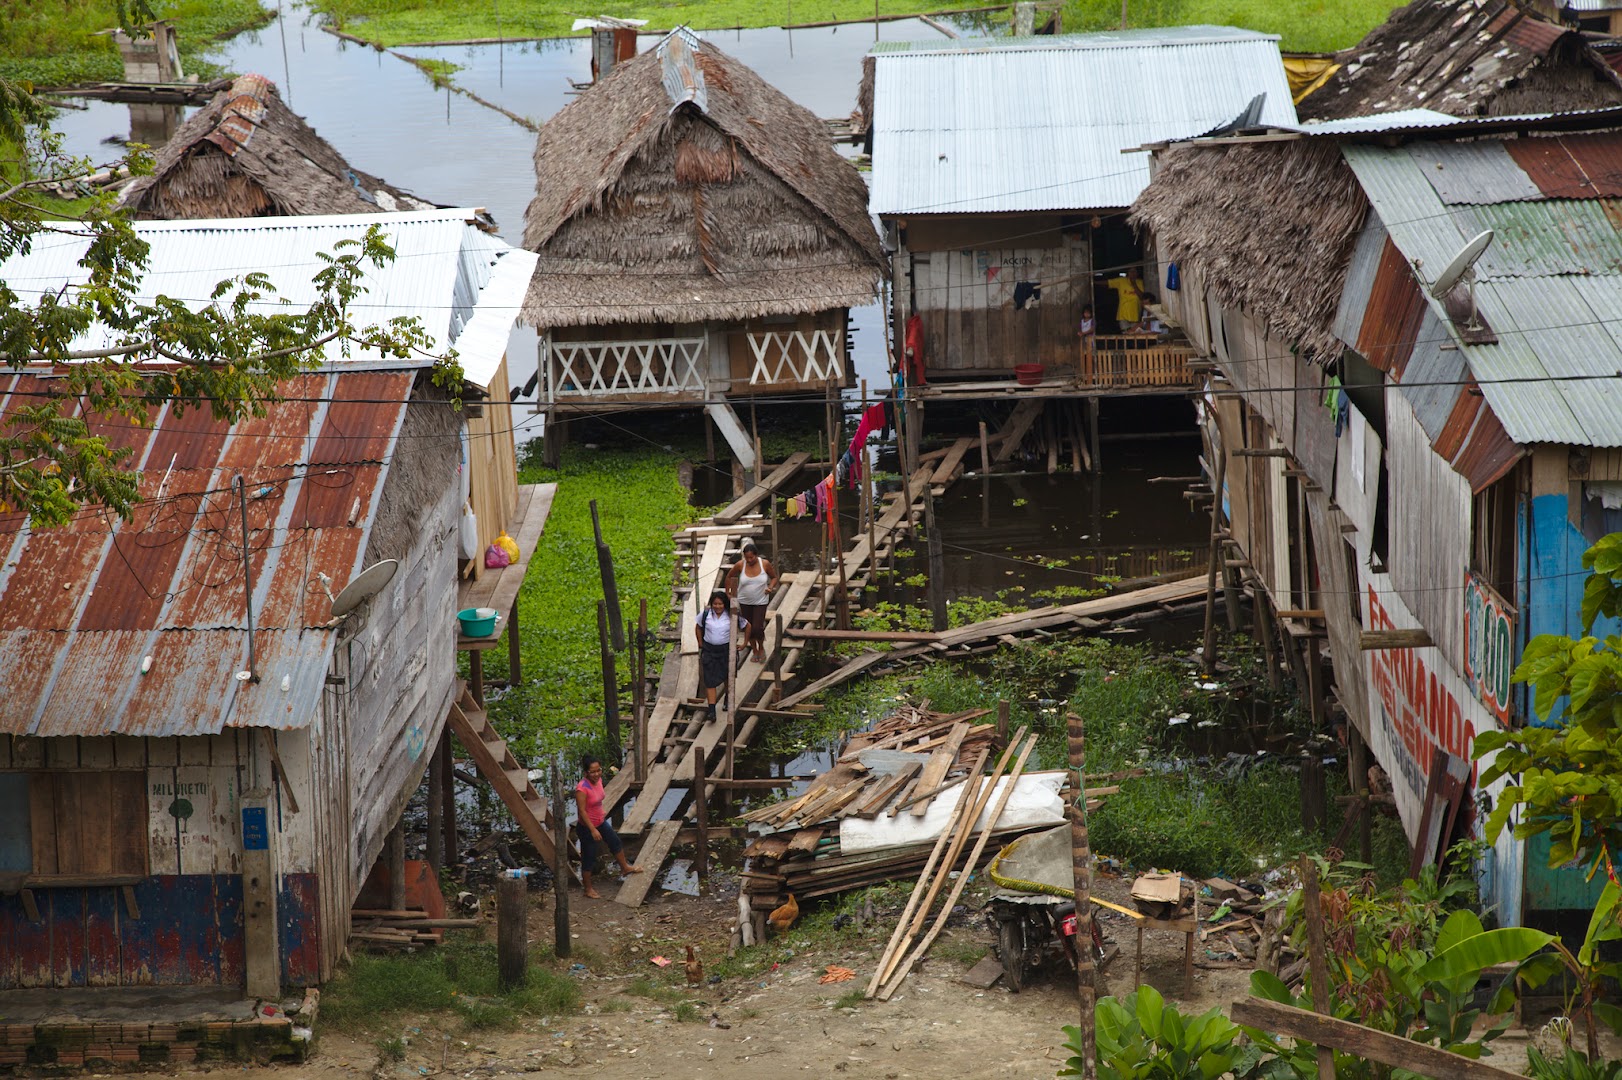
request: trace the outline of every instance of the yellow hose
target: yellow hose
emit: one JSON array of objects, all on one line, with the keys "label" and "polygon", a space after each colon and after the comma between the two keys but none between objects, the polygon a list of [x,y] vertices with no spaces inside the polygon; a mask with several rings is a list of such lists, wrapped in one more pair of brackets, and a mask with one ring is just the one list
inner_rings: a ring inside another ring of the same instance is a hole
[{"label": "yellow hose", "polygon": [[1016,891],[1054,896],[1073,900],[1075,896],[1074,889],[1037,882],[1021,880],[1004,876],[999,873],[999,867],[1004,857],[1012,854],[1028,837],[1021,837],[1001,850],[988,865],[987,872],[993,883],[1002,888]]}]

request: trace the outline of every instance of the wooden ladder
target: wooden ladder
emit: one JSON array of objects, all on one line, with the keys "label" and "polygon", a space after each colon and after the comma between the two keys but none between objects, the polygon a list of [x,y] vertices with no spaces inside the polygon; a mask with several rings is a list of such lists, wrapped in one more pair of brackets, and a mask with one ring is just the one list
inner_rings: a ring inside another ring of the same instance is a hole
[{"label": "wooden ladder", "polygon": [[[529,782],[527,771],[514,757],[484,711],[464,687],[461,697],[450,706],[448,718],[452,731],[467,750],[481,774],[489,781],[549,868],[554,864],[556,850],[552,835],[546,827],[547,804]],[[571,865],[570,880],[579,880]]]}]

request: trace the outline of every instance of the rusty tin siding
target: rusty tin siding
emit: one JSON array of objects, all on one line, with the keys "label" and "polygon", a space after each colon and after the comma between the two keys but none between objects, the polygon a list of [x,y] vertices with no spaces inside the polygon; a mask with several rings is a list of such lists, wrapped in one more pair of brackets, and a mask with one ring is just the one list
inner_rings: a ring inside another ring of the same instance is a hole
[{"label": "rusty tin siding", "polygon": [[1505,141],[1506,149],[1547,198],[1580,199],[1622,196],[1622,139],[1615,133],[1598,133],[1524,138]]},{"label": "rusty tin siding", "polygon": [[[19,514],[0,519],[0,686],[0,733],[48,736],[118,734],[159,736],[210,734],[229,727],[303,728],[313,721],[333,645],[329,605],[316,575],[327,573],[336,592],[357,572],[413,378],[412,373],[373,371],[303,375],[284,386],[285,401],[233,426],[218,424],[204,411],[161,411],[150,429],[110,421],[95,430],[132,451],[127,467],[141,472],[141,502],[128,523],[99,510],[84,510],[62,528],[31,530]],[[237,474],[246,482],[258,683],[238,681],[236,673],[248,667],[240,503],[230,488]],[[35,400],[46,387],[34,376],[12,375],[0,381],[0,415]]]}]

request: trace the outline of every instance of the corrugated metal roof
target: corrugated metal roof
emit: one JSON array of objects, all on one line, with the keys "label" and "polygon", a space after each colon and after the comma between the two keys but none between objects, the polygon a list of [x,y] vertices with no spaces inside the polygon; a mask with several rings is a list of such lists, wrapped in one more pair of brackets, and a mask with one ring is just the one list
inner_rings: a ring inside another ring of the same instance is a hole
[{"label": "corrugated metal roof", "polygon": [[1054,50],[1125,48],[1262,40],[1277,42],[1280,36],[1234,27],[1196,24],[1192,25],[1053,35],[939,38],[916,41],[888,41],[875,43],[869,53],[876,55],[906,53],[915,55],[926,54],[973,52],[1020,52]]},{"label": "corrugated metal roof", "polygon": [[[140,471],[143,500],[128,523],[89,509],[63,527],[32,531],[21,514],[0,516],[0,687],[0,733],[52,736],[105,734],[188,735],[216,733],[226,727],[302,728],[316,717],[336,635],[325,625],[331,609],[315,575],[325,572],[339,590],[358,570],[413,380],[412,372],[332,371],[295,377],[283,390],[288,401],[268,406],[266,415],[226,427],[202,413],[161,410],[150,428],[112,422],[95,426],[96,432],[133,449],[130,467]],[[239,682],[235,673],[248,667],[240,502],[231,494],[231,480],[239,474],[246,485],[258,683]],[[46,388],[37,376],[9,374],[0,379],[0,416],[12,413]]]},{"label": "corrugated metal roof", "polygon": [[1397,130],[1448,126],[1458,122],[1458,118],[1436,111],[1420,108],[1306,123],[1297,126],[1296,130],[1311,134],[1342,134],[1379,133]]},{"label": "corrugated metal roof", "polygon": [[1291,126],[1297,121],[1274,37],[1242,31],[1194,27],[1169,31],[1144,31],[1038,39],[974,39],[908,51],[887,47],[876,49],[871,210],[878,214],[991,212],[1128,207],[1148,182],[1148,155],[1120,152],[1156,140],[1188,138],[1234,119],[1257,94],[1266,94],[1262,123]]},{"label": "corrugated metal roof", "polygon": [[1409,144],[1408,151],[1444,203],[1449,205],[1499,203],[1545,197],[1538,187],[1510,155],[1501,140],[1482,140],[1473,142],[1428,141]]},{"label": "corrugated metal roof", "polygon": [[1462,208],[1461,220],[1476,220],[1482,229],[1493,229],[1494,239],[1477,264],[1477,273],[1488,278],[1622,273],[1622,235],[1616,227],[1622,220],[1622,200],[1552,200],[1533,202],[1511,202]]},{"label": "corrugated metal roof", "polygon": [[1622,0],[1565,0],[1563,6],[1565,10],[1573,12],[1600,12],[1618,10],[1622,10]]},{"label": "corrugated metal roof", "polygon": [[[1622,446],[1622,385],[1605,377],[1622,370],[1622,340],[1608,323],[1622,308],[1622,277],[1606,273],[1523,276],[1537,271],[1522,263],[1517,276],[1503,276],[1514,263],[1516,244],[1497,250],[1494,261],[1478,263],[1477,304],[1499,339],[1497,345],[1458,345],[1489,404],[1511,439],[1522,444],[1545,442],[1576,445]],[[1426,287],[1480,227],[1479,207],[1446,207],[1411,154],[1401,150],[1349,144],[1341,148],[1382,223]],[[1563,203],[1515,203],[1494,209],[1517,213],[1539,206],[1558,208]],[[1438,315],[1446,315],[1427,294],[1426,301]]]},{"label": "corrugated metal roof", "polygon": [[1622,138],[1612,132],[1583,135],[1571,134],[1552,137],[1535,135],[1509,142],[1506,146],[1509,153],[1548,198],[1622,197]]},{"label": "corrugated metal roof", "polygon": [[[204,305],[218,282],[254,269],[267,274],[282,300],[305,305],[317,296],[312,278],[324,267],[317,254],[332,252],[338,241],[360,239],[371,225],[380,226],[396,254],[392,262],[365,274],[366,294],[353,302],[353,319],[360,327],[379,326],[398,316],[418,316],[431,339],[434,354],[455,346],[471,381],[484,385],[497,366],[506,347],[506,335],[488,330],[464,349],[459,332],[479,313],[509,330],[516,319],[519,302],[505,286],[497,297],[487,289],[501,264],[509,264],[501,282],[533,271],[534,258],[475,227],[475,210],[453,209],[384,214],[135,222],[136,233],[150,245],[149,267],[136,292],[141,301],[160,294]],[[77,264],[90,240],[85,236],[56,233],[35,236],[31,251],[0,262],[0,275],[25,301],[86,279],[86,272]],[[384,361],[376,352],[354,348],[346,358],[337,342],[326,349],[326,360],[335,363]],[[81,337],[74,347],[93,350],[113,343],[99,325]],[[262,311],[284,310],[280,302],[267,300],[258,306]]]}]

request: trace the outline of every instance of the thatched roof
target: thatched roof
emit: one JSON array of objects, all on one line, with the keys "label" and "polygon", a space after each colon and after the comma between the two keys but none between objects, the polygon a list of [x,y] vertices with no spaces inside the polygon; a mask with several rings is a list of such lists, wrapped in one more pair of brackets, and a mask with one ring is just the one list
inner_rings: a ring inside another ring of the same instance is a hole
[{"label": "thatched roof", "polygon": [[526,212],[524,245],[541,256],[521,317],[525,323],[542,328],[631,322],[697,323],[807,313],[872,302],[883,270],[883,251],[867,210],[867,188],[857,170],[834,150],[823,121],[773,88],[750,69],[684,30],[677,30],[652,50],[616,66],[608,77],[556,114],[540,131],[535,152],[536,193]]},{"label": "thatched roof", "polygon": [[1202,280],[1215,291],[1224,306],[1244,309],[1301,350],[1303,357],[1318,363],[1339,357],[1341,347],[1331,330],[1353,248],[1367,212],[1367,200],[1334,139],[1317,139],[1252,145],[1174,146],[1161,153],[1153,180],[1133,206],[1129,220],[1137,227],[1153,229],[1164,258],[1199,268]]},{"label": "thatched roof", "polygon": [[1354,46],[1338,55],[1339,70],[1296,105],[1302,121],[1323,120],[1424,107],[1459,117],[1574,111],[1622,103],[1622,83],[1579,33],[1525,11],[1510,0],[1411,0]]},{"label": "thatched roof", "polygon": [[260,75],[243,75],[184,123],[155,156],[153,175],[137,179],[124,190],[120,200],[138,219],[155,220],[374,213],[436,208],[431,204],[352,168],[337,151],[283,103],[274,84]]}]

